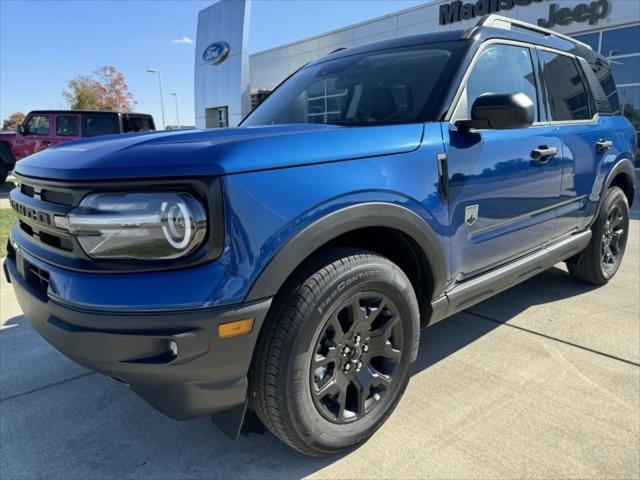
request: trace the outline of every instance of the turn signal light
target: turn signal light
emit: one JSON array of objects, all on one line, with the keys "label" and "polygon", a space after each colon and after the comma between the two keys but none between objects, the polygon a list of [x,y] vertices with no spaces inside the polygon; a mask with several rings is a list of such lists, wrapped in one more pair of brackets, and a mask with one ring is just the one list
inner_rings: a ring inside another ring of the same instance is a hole
[{"label": "turn signal light", "polygon": [[250,333],[252,330],[254,322],[253,318],[220,324],[218,327],[218,333],[220,338],[229,338],[238,336]]}]

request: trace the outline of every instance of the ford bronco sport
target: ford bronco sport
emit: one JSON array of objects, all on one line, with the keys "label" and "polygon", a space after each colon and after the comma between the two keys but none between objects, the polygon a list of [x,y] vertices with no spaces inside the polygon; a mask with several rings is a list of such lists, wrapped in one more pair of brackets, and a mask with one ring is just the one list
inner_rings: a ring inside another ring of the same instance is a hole
[{"label": "ford bronco sport", "polygon": [[368,439],[390,415],[405,390],[419,347],[419,328],[439,321],[565,260],[576,280],[604,286],[617,271],[624,253],[635,186],[633,163],[635,130],[615,109],[617,92],[604,92],[601,84],[611,72],[606,60],[581,43],[547,30],[492,15],[471,29],[404,37],[340,51],[306,65],[274,91],[238,128],[210,131],[146,134],[83,140],[43,151],[17,164],[18,186],[9,197],[20,219],[11,231],[5,269],[28,321],[54,346],[81,364],[121,381],[163,413],[181,419],[207,415],[230,436],[237,437],[249,411],[285,443],[308,455],[326,455],[351,449]]},{"label": "ford bronco sport", "polygon": [[18,127],[17,132],[0,132],[0,186],[4,183],[8,174],[14,167],[16,161],[54,145],[71,141],[86,137],[93,137],[102,135],[156,130],[152,115],[135,113],[119,113],[103,111],[43,110],[29,112],[22,124]]}]

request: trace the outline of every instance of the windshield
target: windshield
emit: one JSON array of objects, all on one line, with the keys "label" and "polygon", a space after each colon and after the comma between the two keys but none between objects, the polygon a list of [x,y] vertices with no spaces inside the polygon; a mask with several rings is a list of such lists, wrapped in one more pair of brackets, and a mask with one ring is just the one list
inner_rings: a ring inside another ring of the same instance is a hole
[{"label": "windshield", "polygon": [[262,104],[245,119],[242,126],[251,126],[275,124],[312,123],[347,125],[372,125],[419,122],[429,120],[428,107],[431,99],[436,92],[439,80],[461,42],[448,42],[368,52],[330,60],[304,68],[295,74],[274,91]]}]

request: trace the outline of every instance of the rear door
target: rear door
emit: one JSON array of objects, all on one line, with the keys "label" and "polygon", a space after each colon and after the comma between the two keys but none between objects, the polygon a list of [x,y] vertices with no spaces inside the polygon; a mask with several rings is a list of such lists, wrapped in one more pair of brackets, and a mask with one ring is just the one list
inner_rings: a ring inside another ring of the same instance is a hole
[{"label": "rear door", "polygon": [[80,131],[80,114],[68,114],[55,114],[55,135],[53,138],[53,143],[56,144],[67,142],[81,138]]},{"label": "rear door", "polygon": [[596,174],[607,155],[615,155],[612,118],[598,115],[588,86],[588,82],[577,58],[567,53],[543,48],[538,49],[543,71],[543,76],[550,118],[558,130],[562,143],[562,156],[558,161],[562,167],[561,204],[558,213],[556,236],[565,236],[572,232],[585,226],[590,217],[588,208],[593,205],[590,196],[596,183]]},{"label": "rear door", "polygon": [[[555,231],[555,217],[560,195],[561,167],[558,159],[561,145],[556,126],[546,124],[537,58],[533,47],[512,42],[492,41],[482,46],[473,62],[453,113],[450,124],[445,124],[444,138],[447,151],[451,240],[451,265],[459,281],[471,277],[537,249],[549,242]],[[475,99],[485,93],[523,93],[531,99],[536,107],[535,122],[532,127],[506,130],[477,130],[465,131],[455,128],[453,121],[470,119],[470,110]],[[538,160],[533,159],[537,150],[548,154]]]}]

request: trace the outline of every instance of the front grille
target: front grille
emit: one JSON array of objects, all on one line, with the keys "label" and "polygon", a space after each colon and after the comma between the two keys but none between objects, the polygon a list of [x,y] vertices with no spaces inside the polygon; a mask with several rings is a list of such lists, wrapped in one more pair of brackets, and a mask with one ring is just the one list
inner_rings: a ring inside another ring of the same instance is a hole
[{"label": "front grille", "polygon": [[36,266],[31,264],[25,260],[25,280],[30,284],[40,289],[43,293],[47,292],[50,282],[50,275],[47,271]]},{"label": "front grille", "polygon": [[73,244],[70,239],[59,235],[53,234],[43,231],[36,233],[31,225],[27,224],[23,221],[19,221],[20,229],[26,234],[31,237],[37,237],[39,241],[54,248],[64,250],[70,252],[73,250]]},{"label": "front grille", "polygon": [[20,186],[10,192],[10,204],[17,214],[19,230],[33,242],[41,247],[57,253],[82,257],[83,255],[73,238],[66,231],[55,226],[55,216],[65,216],[80,200],[86,194],[86,190],[77,190],[66,187],[44,185],[31,180],[19,178]]},{"label": "front grille", "polygon": [[74,205],[74,195],[71,193],[44,187],[37,188],[33,185],[21,184],[20,189],[21,193],[26,196],[32,198],[39,198],[45,202],[51,203],[59,205],[72,206]]}]

